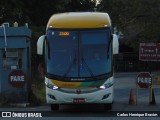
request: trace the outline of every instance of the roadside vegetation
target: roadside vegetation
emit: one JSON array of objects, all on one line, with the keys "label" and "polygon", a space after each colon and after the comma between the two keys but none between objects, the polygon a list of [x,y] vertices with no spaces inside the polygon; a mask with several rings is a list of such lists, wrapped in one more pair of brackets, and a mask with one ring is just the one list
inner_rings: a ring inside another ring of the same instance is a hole
[{"label": "roadside vegetation", "polygon": [[0,107],[5,107],[9,106],[9,103],[6,98],[5,95],[1,94],[0,95]]},{"label": "roadside vegetation", "polygon": [[31,106],[41,105],[46,103],[46,99],[45,88],[44,77],[40,76],[38,78],[37,76],[36,82],[35,80],[33,85],[32,83],[32,86],[30,94],[29,101]]}]

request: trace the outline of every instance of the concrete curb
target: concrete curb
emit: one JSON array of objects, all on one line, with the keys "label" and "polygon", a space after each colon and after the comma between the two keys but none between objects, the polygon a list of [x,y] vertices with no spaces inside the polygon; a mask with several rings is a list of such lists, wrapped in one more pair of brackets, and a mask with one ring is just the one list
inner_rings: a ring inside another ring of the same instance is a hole
[{"label": "concrete curb", "polygon": [[15,107],[27,107],[31,104],[29,103],[11,103],[10,106]]}]

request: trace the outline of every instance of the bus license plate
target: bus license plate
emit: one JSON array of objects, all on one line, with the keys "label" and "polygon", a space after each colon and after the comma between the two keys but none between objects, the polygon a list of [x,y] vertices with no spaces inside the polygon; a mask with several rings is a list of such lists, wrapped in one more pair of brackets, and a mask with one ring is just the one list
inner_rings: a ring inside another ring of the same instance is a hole
[{"label": "bus license plate", "polygon": [[83,98],[74,98],[73,101],[73,103],[84,103],[85,101],[85,99]]}]

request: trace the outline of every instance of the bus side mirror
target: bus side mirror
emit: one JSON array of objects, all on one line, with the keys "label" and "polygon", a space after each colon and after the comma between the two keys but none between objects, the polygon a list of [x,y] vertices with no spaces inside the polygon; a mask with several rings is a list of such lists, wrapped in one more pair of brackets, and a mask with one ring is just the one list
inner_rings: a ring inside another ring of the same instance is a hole
[{"label": "bus side mirror", "polygon": [[45,39],[45,35],[41,35],[43,36],[39,37],[37,44],[37,54],[39,55],[43,55],[43,46]]},{"label": "bus side mirror", "polygon": [[119,45],[118,36],[115,34],[113,34],[113,54],[118,54],[119,52]]}]

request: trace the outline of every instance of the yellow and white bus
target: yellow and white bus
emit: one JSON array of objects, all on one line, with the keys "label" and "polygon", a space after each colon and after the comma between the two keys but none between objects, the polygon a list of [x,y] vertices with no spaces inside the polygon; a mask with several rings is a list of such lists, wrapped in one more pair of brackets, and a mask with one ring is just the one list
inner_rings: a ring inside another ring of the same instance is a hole
[{"label": "yellow and white bus", "polygon": [[37,45],[37,54],[44,57],[45,69],[46,98],[47,103],[51,105],[51,110],[58,110],[60,104],[89,104],[91,103],[104,104],[104,108],[111,109],[113,100],[114,93],[113,86],[114,82],[113,71],[113,54],[118,54],[118,39],[116,35],[112,34],[111,21],[109,16],[107,13],[91,12],[72,12],[68,13],[56,14],[51,17],[48,22],[46,30],[46,35],[42,35],[39,39]]}]

